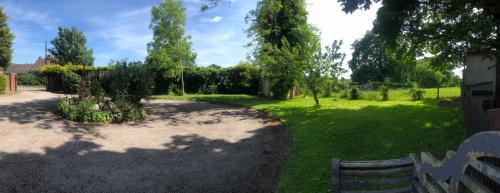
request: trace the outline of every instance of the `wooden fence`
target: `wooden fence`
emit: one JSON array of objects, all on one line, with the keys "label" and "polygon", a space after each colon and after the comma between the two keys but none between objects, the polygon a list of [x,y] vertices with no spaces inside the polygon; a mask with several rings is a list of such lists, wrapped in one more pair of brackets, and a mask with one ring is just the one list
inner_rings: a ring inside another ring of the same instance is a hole
[{"label": "wooden fence", "polygon": [[[465,85],[462,87],[463,101],[464,125],[465,124],[467,135],[469,137],[475,134],[487,131],[499,131],[500,129],[495,125],[494,121],[489,118],[487,113],[485,107],[487,108],[491,106],[490,102],[484,103],[486,101],[481,101],[478,97],[474,97],[472,93],[474,87],[481,87],[487,85],[493,85],[493,82],[485,82],[472,85]],[[479,181],[483,183],[487,187],[496,191],[500,191],[500,189],[496,183],[487,178],[476,170],[471,171],[471,176],[475,177]],[[500,159],[496,158],[484,158],[484,161],[486,161],[497,167],[500,167]]]},{"label": "wooden fence", "polygon": [[[467,136],[471,136],[477,133],[485,131],[489,131],[500,130],[496,128],[494,122],[489,118],[485,109],[484,110],[485,104],[476,97],[472,96],[472,88],[476,86],[481,86],[485,84],[493,84],[490,82],[484,82],[486,83],[471,85],[465,85],[462,87],[463,103],[464,122],[467,134]],[[490,105],[485,105],[488,106]]]}]

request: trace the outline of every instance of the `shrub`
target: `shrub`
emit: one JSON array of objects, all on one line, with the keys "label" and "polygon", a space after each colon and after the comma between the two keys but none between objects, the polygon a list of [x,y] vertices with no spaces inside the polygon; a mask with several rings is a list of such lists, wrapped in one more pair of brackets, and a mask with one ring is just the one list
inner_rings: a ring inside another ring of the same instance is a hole
[{"label": "shrub", "polygon": [[[196,67],[186,68],[184,72],[185,90],[188,93],[210,94],[214,94],[218,93],[223,94],[247,94],[254,95],[258,93],[259,87],[260,76],[254,64],[242,63],[234,67],[223,68],[219,66],[213,65],[206,67]],[[162,85],[172,85],[180,87],[180,81],[177,79],[166,79],[164,80],[169,83],[165,83]]]},{"label": "shrub", "polygon": [[343,89],[340,94],[340,98],[345,98],[346,99],[350,97],[349,90],[347,89]]},{"label": "shrub", "polygon": [[132,102],[137,103],[142,99],[148,97],[152,94],[154,83],[154,76],[151,75],[149,68],[140,61],[132,62],[123,61],[119,61],[112,65],[112,70],[107,73],[105,77],[105,91],[113,98],[126,98]]},{"label": "shrub", "polygon": [[113,122],[123,122],[134,121],[139,120],[143,118],[142,111],[142,106],[123,99],[118,100],[114,102],[107,100],[99,101],[95,99],[85,99],[81,100],[78,98],[61,99],[57,105],[57,111],[59,115],[66,119],[87,124],[101,124]]},{"label": "shrub", "polygon": [[413,100],[419,100],[423,99],[425,92],[424,90],[419,89],[415,88],[411,88],[409,91],[409,93],[411,96]]},{"label": "shrub", "polygon": [[16,81],[18,85],[45,85],[45,80],[43,76],[41,74],[37,73],[30,73],[28,74],[23,74],[19,75],[16,77]]},{"label": "shrub", "polygon": [[61,86],[64,92],[68,94],[73,94],[78,93],[79,89],[79,85],[81,80],[80,74],[79,76],[77,73],[70,71],[65,71],[60,74],[61,82]]},{"label": "shrub", "polygon": [[350,92],[350,99],[355,100],[359,99],[361,95],[361,94],[358,88],[357,87],[353,87]]},{"label": "shrub", "polygon": [[366,92],[361,96],[359,97],[362,98],[366,100],[373,100],[371,101],[379,100],[379,94],[375,92]]},{"label": "shrub", "polygon": [[389,100],[389,89],[386,87],[382,85],[383,86],[380,86],[379,90],[380,92],[381,97],[382,95],[382,100],[385,101]]},{"label": "shrub", "polygon": [[131,102],[124,99],[119,99],[115,101],[115,104],[119,111],[116,116],[115,114],[115,119],[119,122],[126,122],[139,120],[143,118],[142,109],[143,109],[142,105],[134,103]]},{"label": "shrub", "polygon": [[7,93],[6,92],[7,78],[8,77],[3,74],[0,74],[0,95],[3,94]]}]

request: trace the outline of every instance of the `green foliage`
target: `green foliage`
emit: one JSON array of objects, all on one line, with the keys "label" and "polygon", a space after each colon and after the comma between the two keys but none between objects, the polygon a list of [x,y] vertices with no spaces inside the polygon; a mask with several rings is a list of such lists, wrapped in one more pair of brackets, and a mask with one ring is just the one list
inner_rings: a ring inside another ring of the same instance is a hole
[{"label": "green foliage", "polygon": [[340,98],[348,99],[350,97],[350,93],[349,89],[343,89],[340,94]]},{"label": "green foliage", "polygon": [[77,121],[79,120],[79,111],[80,113],[78,106],[76,102],[76,100],[70,99],[63,99],[59,101],[57,105],[57,110],[58,114],[62,116],[62,117],[70,120]]},{"label": "green foliage", "polygon": [[330,81],[330,84],[333,80],[337,80],[340,75],[344,72],[342,65],[346,54],[340,53],[340,48],[342,44],[342,40],[339,41],[335,40],[331,46],[324,47],[326,51],[324,54],[319,41],[319,36],[315,35],[313,42],[317,45],[311,47],[312,57],[312,61],[308,62],[304,66],[304,79],[307,86],[311,91],[315,100],[315,104],[319,105],[318,95],[321,87],[322,87]]},{"label": "green foliage", "polygon": [[113,114],[115,120],[119,120],[121,122],[126,122],[139,120],[143,118],[143,114],[142,112],[143,106],[139,103],[135,103],[122,99],[116,99],[114,103],[119,110],[120,111]]},{"label": "green foliage", "polygon": [[350,91],[350,99],[352,100],[356,100],[360,98],[361,97],[361,93],[359,89],[356,87],[352,87]]},{"label": "green foliage", "polygon": [[274,99],[286,99],[289,91],[303,76],[302,71],[303,66],[312,59],[312,53],[310,47],[314,38],[312,31],[307,22],[307,16],[306,5],[303,0],[263,0],[257,2],[257,7],[247,16],[247,21],[251,21],[250,28],[248,29],[249,35],[253,37],[254,55],[257,63],[263,71],[264,77],[270,81]]},{"label": "green foliage", "polygon": [[61,82],[61,88],[63,89],[64,93],[71,94],[73,94],[78,93],[80,86],[81,77],[77,73],[70,71],[65,71],[67,72],[63,72],[59,75]]},{"label": "green foliage", "polygon": [[[335,101],[330,98],[320,98],[321,108],[311,108],[312,99],[299,97],[286,101],[275,101],[244,95],[188,95],[180,97],[165,96],[165,98],[216,102],[243,106],[266,112],[270,116],[286,123],[288,131],[293,138],[293,145],[284,171],[281,176],[276,192],[281,193],[301,192],[306,193],[331,193],[331,169],[329,165],[332,158],[336,157],[342,160],[381,160],[408,156],[412,152],[430,152],[440,160],[448,150],[457,148],[459,144],[463,142],[465,135],[461,108],[442,108],[437,106],[435,100],[421,101],[397,100],[391,93],[391,100],[387,102],[339,99]],[[460,88],[452,88],[453,93],[450,97],[460,97]]]},{"label": "green foliage", "polygon": [[407,82],[411,77],[415,68],[415,53],[406,46],[402,41],[398,41],[396,45],[389,45],[374,33],[369,30],[362,39],[355,41],[352,46],[354,50],[352,58],[349,62],[349,66],[352,72],[351,79],[355,82],[363,84],[374,81],[379,82],[384,82],[386,78],[390,78],[392,81],[399,82]]},{"label": "green foliage", "polygon": [[140,120],[143,118],[142,109],[143,109],[142,105],[120,98],[113,101],[105,99],[90,98],[86,99],[72,98],[67,98],[59,101],[57,105],[57,111],[59,115],[66,119],[87,124],[104,124],[112,122],[118,122],[116,123]]},{"label": "green foliage", "polygon": [[[186,10],[182,5],[182,1],[165,0],[158,5],[152,8],[152,18],[150,27],[153,31],[153,41],[148,44],[148,52],[147,63],[155,73],[155,84],[156,88],[161,89],[165,79],[169,79],[177,77],[183,82],[183,72],[185,68],[194,66],[196,55],[191,48],[191,37],[185,34],[185,28],[186,20],[185,16]],[[181,91],[184,92],[184,89],[181,83]]]},{"label": "green foliage", "polygon": [[389,89],[387,87],[383,86],[381,86],[380,88],[379,86],[379,91],[383,101],[388,101],[389,99]]},{"label": "green foliage", "polygon": [[[452,69],[462,64],[463,56],[469,52],[488,52],[496,55],[497,59],[500,55],[500,51],[498,42],[500,22],[500,16],[496,7],[498,0],[492,0],[436,1],[413,0],[407,0],[403,1],[383,1],[382,6],[378,11],[377,18],[374,23],[374,32],[382,36],[386,41],[390,43],[401,37],[407,42],[421,55],[425,53],[436,56],[434,64],[441,69]],[[370,7],[372,2],[377,2],[380,0],[369,0],[359,1],[339,0],[343,6],[343,10],[347,12],[352,12],[357,9]]]},{"label": "green foliage", "polygon": [[101,111],[97,102],[90,99],[84,99],[80,101],[79,102],[78,106],[79,114],[79,122],[86,123],[84,124],[95,123],[107,123],[111,122],[111,114],[107,112]]},{"label": "green foliage", "polygon": [[54,62],[61,65],[74,64],[92,66],[94,61],[93,55],[93,51],[91,49],[87,49],[86,44],[87,40],[83,32],[79,31],[74,27],[70,29],[62,27],[58,27],[58,36],[51,41],[51,42],[54,47],[48,50],[50,53]]},{"label": "green foliage", "polygon": [[424,97],[425,91],[421,89],[413,88],[411,88],[408,92],[414,101],[415,100],[422,100]]},{"label": "green foliage", "polygon": [[41,68],[41,73],[44,74],[48,75],[53,74],[57,74],[70,71],[78,74],[82,74],[84,72],[88,72],[98,70],[111,70],[111,67],[97,67],[80,65],[68,64],[63,66],[58,64],[54,64],[52,65],[48,65]]},{"label": "green foliage", "polygon": [[46,83],[45,76],[44,78],[43,74],[37,73],[29,73],[27,74],[21,74],[16,76],[16,79],[17,85],[45,85]]},{"label": "green foliage", "polygon": [[425,88],[446,87],[451,87],[460,86],[462,82],[461,78],[454,74],[453,70],[440,70],[431,65],[431,61],[428,57],[417,62],[417,67],[416,71],[415,80],[421,88]]},{"label": "green foliage", "polygon": [[57,110],[59,114],[64,118],[75,121],[80,122],[87,124],[93,124],[97,123],[98,124],[107,123],[111,122],[111,114],[107,112],[101,111],[97,102],[89,99],[79,100],[75,98],[70,98],[68,99],[62,99],[57,105]]},{"label": "green foliage", "polygon": [[0,73],[0,95],[4,94],[6,93],[7,77],[7,76],[2,73]]},{"label": "green foliage", "polygon": [[12,50],[13,39],[14,41],[14,36],[10,31],[7,20],[8,20],[8,17],[4,14],[4,10],[0,5],[0,68],[2,68],[5,70],[9,67],[11,62],[13,49]]},{"label": "green foliage", "polygon": [[[223,94],[245,94],[256,95],[259,90],[260,73],[254,64],[242,62],[234,67],[223,68],[215,65],[206,67],[194,67],[186,68],[184,72],[184,77],[186,86],[185,90],[187,93],[214,94],[218,93]],[[168,88],[168,90],[162,93],[180,94],[181,83],[175,78],[171,78],[169,79],[163,79],[163,86]]]},{"label": "green foliage", "polygon": [[141,99],[149,97],[152,94],[154,86],[154,78],[151,74],[148,66],[139,61],[133,62],[122,61],[118,61],[111,65],[112,69],[111,71],[107,72],[104,78],[105,82],[104,86],[106,93],[113,98],[126,98],[130,100],[135,103],[138,103]]}]

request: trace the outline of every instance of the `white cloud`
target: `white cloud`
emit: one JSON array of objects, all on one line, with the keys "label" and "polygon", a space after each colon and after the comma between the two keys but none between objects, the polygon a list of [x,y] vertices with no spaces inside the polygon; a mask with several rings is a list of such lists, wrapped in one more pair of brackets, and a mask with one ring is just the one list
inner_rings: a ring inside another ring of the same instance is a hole
[{"label": "white cloud", "polygon": [[25,7],[22,7],[18,4],[13,3],[13,1],[6,1],[4,5],[3,5],[5,9],[6,13],[9,18],[10,19],[14,21],[27,22],[33,23],[47,30],[55,29],[57,25],[60,21],[60,19],[53,17],[49,16],[48,14],[29,9]]},{"label": "white cloud", "polygon": [[374,4],[372,8],[366,11],[357,11],[352,14],[347,14],[341,10],[341,6],[337,1],[329,0],[307,0],[307,9],[309,13],[308,18],[309,22],[319,28],[321,35],[321,42],[323,46],[330,45],[335,40],[343,40],[343,45],[341,49],[342,52],[347,53],[346,62],[350,59],[352,54],[351,45],[356,39],[362,38],[367,31],[372,29],[374,19],[376,19],[376,12],[380,7],[380,3]]},{"label": "white cloud", "polygon": [[216,16],[212,18],[203,18],[202,17],[201,22],[206,23],[216,23],[220,22],[223,18],[220,16]]},{"label": "white cloud", "polygon": [[110,18],[97,17],[89,19],[92,25],[94,25],[97,30],[88,33],[89,40],[95,41],[94,43],[104,44],[105,43],[110,45],[104,45],[107,47],[111,47],[111,50],[99,50],[100,54],[96,54],[96,63],[100,64],[108,61],[126,58],[131,59],[143,59],[147,54],[147,43],[152,40],[152,32],[148,28],[150,17],[150,7],[146,7],[142,8],[119,13]]}]

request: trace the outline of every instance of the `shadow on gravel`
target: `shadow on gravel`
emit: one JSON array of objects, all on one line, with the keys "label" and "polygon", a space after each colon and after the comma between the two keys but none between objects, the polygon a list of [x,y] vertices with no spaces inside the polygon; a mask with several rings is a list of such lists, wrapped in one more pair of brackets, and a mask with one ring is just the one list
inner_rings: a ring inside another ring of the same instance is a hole
[{"label": "shadow on gravel", "polygon": [[95,127],[87,126],[70,121],[64,120],[59,117],[55,114],[56,109],[55,109],[58,99],[46,99],[42,100],[34,100],[27,102],[18,102],[6,105],[0,105],[0,123],[0,127],[8,127],[1,124],[4,121],[8,121],[22,125],[33,124],[35,128],[44,129],[61,129],[62,131],[74,134],[76,137],[87,134],[92,135],[96,137],[100,137],[99,133],[96,131]]},{"label": "shadow on gravel", "polygon": [[283,166],[287,156],[289,141],[289,136],[283,128],[276,126],[271,126],[256,130],[253,136],[235,143],[231,143],[221,140],[212,140],[195,135],[179,136],[174,136],[172,142],[164,145],[164,150],[150,149],[130,148],[125,152],[118,152],[101,150],[99,145],[89,141],[74,139],[56,148],[46,148],[45,154],[25,153],[0,153],[0,192],[23,192],[27,193],[50,192],[96,193],[101,192],[115,193],[129,192],[166,192],[190,193],[199,192],[212,193],[259,192],[274,192]]},{"label": "shadow on gravel", "polygon": [[[43,154],[23,152],[9,153],[0,151],[0,192],[47,193],[71,192],[76,193],[120,193],[129,192],[168,193],[172,192],[181,193],[202,192],[206,193],[265,192],[274,192],[282,169],[286,160],[291,139],[286,130],[276,125],[259,128],[252,132],[253,136],[234,143],[222,140],[214,140],[195,135],[178,135],[172,137],[172,142],[165,143],[163,149],[152,149],[130,148],[124,152],[104,150],[97,144],[82,136],[88,135],[99,136],[99,131],[91,127],[85,127],[76,123],[59,119],[53,112],[57,100],[51,99],[0,105],[0,128],[2,122],[8,122],[31,126],[41,129],[58,129],[73,134],[73,138],[57,148],[46,148]],[[177,105],[161,104],[147,104],[151,115],[144,122],[130,124],[138,128],[151,126],[155,121],[167,121],[182,123],[182,119],[187,117],[189,112],[204,113],[208,110],[220,111],[213,122],[202,122],[198,124],[216,124],[218,119],[224,116],[259,117],[260,113],[247,111],[236,113],[223,106],[210,104],[198,105],[191,103],[181,103]]]}]

